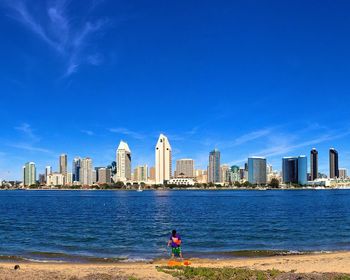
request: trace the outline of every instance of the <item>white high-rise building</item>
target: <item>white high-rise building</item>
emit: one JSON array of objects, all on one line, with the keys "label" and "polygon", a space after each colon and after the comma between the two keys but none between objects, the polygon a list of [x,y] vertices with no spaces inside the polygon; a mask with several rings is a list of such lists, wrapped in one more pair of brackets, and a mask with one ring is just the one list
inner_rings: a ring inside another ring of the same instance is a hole
[{"label": "white high-rise building", "polygon": [[166,181],[170,180],[172,172],[172,150],[169,142],[167,137],[165,135],[161,134],[160,134],[155,150],[155,174],[156,178],[155,183],[158,184],[164,184],[164,181]]},{"label": "white high-rise building", "polygon": [[120,181],[125,182],[131,180],[131,152],[129,147],[127,143],[121,140],[116,153],[117,174],[117,180]]},{"label": "white high-rise building", "polygon": [[93,174],[92,159],[90,158],[83,158],[82,160],[81,158],[81,163],[79,175],[81,184],[87,186],[91,186],[93,183]]}]

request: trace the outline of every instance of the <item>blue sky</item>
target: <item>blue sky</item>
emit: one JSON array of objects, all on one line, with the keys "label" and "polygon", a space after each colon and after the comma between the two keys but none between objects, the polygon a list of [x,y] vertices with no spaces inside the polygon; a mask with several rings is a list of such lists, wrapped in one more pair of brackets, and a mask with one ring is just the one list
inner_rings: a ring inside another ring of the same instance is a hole
[{"label": "blue sky", "polygon": [[249,155],[267,156],[269,161],[279,170],[282,156],[306,154],[315,146],[320,152],[320,170],[328,173],[328,149],[334,146],[340,153],[340,167],[350,167],[350,114],[349,110],[350,44],[349,1],[169,1],[127,1],[77,0],[1,0],[0,5],[0,62],[0,102],[1,106],[0,139],[0,178],[21,179],[21,166],[27,161],[36,161],[39,172],[43,172],[45,164],[57,169],[59,153],[68,153],[70,163],[74,156],[91,156],[96,166],[109,164],[115,158],[115,151],[121,139],[127,141],[133,153],[133,165],[154,162],[154,146],[160,132],[168,135],[173,150],[173,158],[193,157],[198,167],[206,168],[209,150],[216,148],[221,150],[223,163],[242,165]]}]

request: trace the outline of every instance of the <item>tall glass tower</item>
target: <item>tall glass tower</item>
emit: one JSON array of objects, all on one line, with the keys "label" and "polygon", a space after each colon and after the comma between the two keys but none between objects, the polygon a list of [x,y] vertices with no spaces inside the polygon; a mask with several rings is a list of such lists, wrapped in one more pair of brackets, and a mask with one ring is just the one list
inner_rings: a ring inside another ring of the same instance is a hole
[{"label": "tall glass tower", "polygon": [[294,184],[298,183],[298,158],[296,157],[284,157],[282,160],[282,169],[283,181],[285,184],[294,183]]},{"label": "tall glass tower", "polygon": [[220,183],[220,151],[216,149],[215,149],[209,153],[209,157],[208,176],[208,183]]},{"label": "tall glass tower", "polygon": [[80,182],[80,174],[81,162],[81,158],[77,157],[73,159],[72,168],[73,182]]},{"label": "tall glass tower", "polygon": [[298,159],[298,184],[301,185],[307,185],[308,181],[307,174],[307,157],[305,156],[299,156]]},{"label": "tall glass tower", "polygon": [[330,178],[339,178],[339,169],[338,152],[333,148],[331,148],[329,152],[329,158]]},{"label": "tall glass tower", "polygon": [[265,185],[267,182],[267,177],[266,158],[260,157],[250,157],[252,158],[248,158],[248,179],[249,183],[254,184],[261,185],[259,184]]},{"label": "tall glass tower", "polygon": [[305,156],[300,156],[298,157],[284,157],[282,160],[282,165],[283,181],[285,184],[294,183],[292,184],[306,185],[308,181],[307,178],[307,157]]},{"label": "tall glass tower", "polygon": [[318,177],[318,152],[314,147],[311,151],[310,156],[310,164],[311,180],[313,181],[317,179]]}]

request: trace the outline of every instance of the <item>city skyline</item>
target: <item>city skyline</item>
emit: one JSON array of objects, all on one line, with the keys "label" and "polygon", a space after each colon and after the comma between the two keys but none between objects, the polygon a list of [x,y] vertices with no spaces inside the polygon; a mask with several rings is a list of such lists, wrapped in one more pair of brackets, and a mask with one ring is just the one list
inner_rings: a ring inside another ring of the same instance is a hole
[{"label": "city skyline", "polygon": [[193,158],[199,168],[206,169],[209,152],[217,147],[221,151],[221,163],[242,166],[249,156],[265,156],[274,167],[281,170],[281,156],[306,154],[309,159],[309,150],[315,146],[319,152],[319,171],[328,174],[328,149],[334,145],[339,153],[339,167],[350,168],[350,126],[348,73],[350,40],[347,35],[350,22],[347,15],[350,3],[341,2],[316,5],[304,1],[284,2],[278,1],[258,2],[251,6],[247,1],[219,2],[214,4],[209,2],[178,1],[167,5],[157,0],[150,3],[87,0],[83,7],[78,1],[45,1],[36,8],[24,0],[4,1],[0,5],[0,29],[3,36],[0,48],[0,80],[2,112],[0,146],[0,179],[18,179],[22,177],[20,167],[27,161],[36,162],[39,171],[50,165],[56,170],[58,156],[63,153],[69,154],[69,165],[75,156],[92,157],[96,166],[104,166],[113,160],[116,147],[120,139],[126,140],[132,149],[134,166],[145,164],[154,165],[154,145],[160,132],[166,134],[171,141],[173,158]]},{"label": "city skyline", "polygon": [[[293,183],[302,185],[306,185],[308,181],[313,181],[320,178],[341,178],[345,179],[347,176],[347,168],[339,167],[339,160],[338,151],[334,148],[329,148],[329,167],[328,174],[322,173],[317,173],[317,177],[313,178],[313,168],[318,169],[318,152],[316,148],[310,149],[310,158],[304,155],[296,156],[286,156],[282,157],[282,164],[280,170],[273,167],[265,157],[253,156],[248,157],[241,169],[239,166],[226,164],[220,162],[221,152],[217,149],[210,151],[206,168],[198,168],[194,160],[189,158],[183,159],[172,158],[172,149],[169,141],[166,135],[160,134],[154,150],[157,164],[148,168],[148,164],[138,165],[133,165],[131,159],[131,152],[127,142],[121,140],[115,152],[116,175],[109,177],[115,182],[119,181],[123,182],[153,180],[155,184],[162,184],[168,181],[172,178],[197,178],[196,171],[203,171],[207,172],[207,183],[219,183],[231,181],[233,175],[228,175],[227,171],[236,169],[232,172],[236,173],[240,170],[251,170],[252,174],[248,172],[249,177],[244,175],[243,177],[252,184],[255,182],[262,184],[269,182],[276,172],[281,176],[281,182],[286,183]],[[79,181],[84,185],[91,185],[100,181],[98,178],[100,170],[104,171],[104,177],[106,177],[106,170],[110,164],[94,168],[93,161],[90,157],[84,158],[74,157],[71,168],[69,173],[67,162],[68,157],[67,154],[61,154],[58,159],[58,172],[53,171],[51,166],[46,166],[44,172],[37,172],[35,162],[27,162],[22,168],[22,178],[24,183],[27,177],[26,172],[29,164],[34,165],[36,176],[40,178],[42,174],[46,179],[49,174],[63,175],[62,179],[65,183]],[[89,170],[81,169],[81,163],[89,160],[88,166]],[[90,177],[89,179],[75,180],[75,178],[79,178],[83,174]],[[177,162],[175,170],[172,169],[173,162]],[[155,171],[155,177],[152,179],[152,167]],[[316,164],[314,156],[316,152],[317,157]],[[269,180],[268,175],[273,175]],[[332,156],[335,152],[336,158]]]}]

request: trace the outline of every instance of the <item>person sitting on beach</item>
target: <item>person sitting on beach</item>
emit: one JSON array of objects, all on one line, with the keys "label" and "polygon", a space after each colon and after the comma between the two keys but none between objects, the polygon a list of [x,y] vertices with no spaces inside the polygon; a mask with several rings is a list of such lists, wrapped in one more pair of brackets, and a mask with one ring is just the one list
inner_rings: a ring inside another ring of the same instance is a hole
[{"label": "person sitting on beach", "polygon": [[173,230],[169,240],[168,243],[168,247],[170,247],[171,245],[172,251],[172,258],[178,256],[181,258],[183,258],[181,248],[181,242],[182,244],[181,237],[177,234],[176,230]]}]

